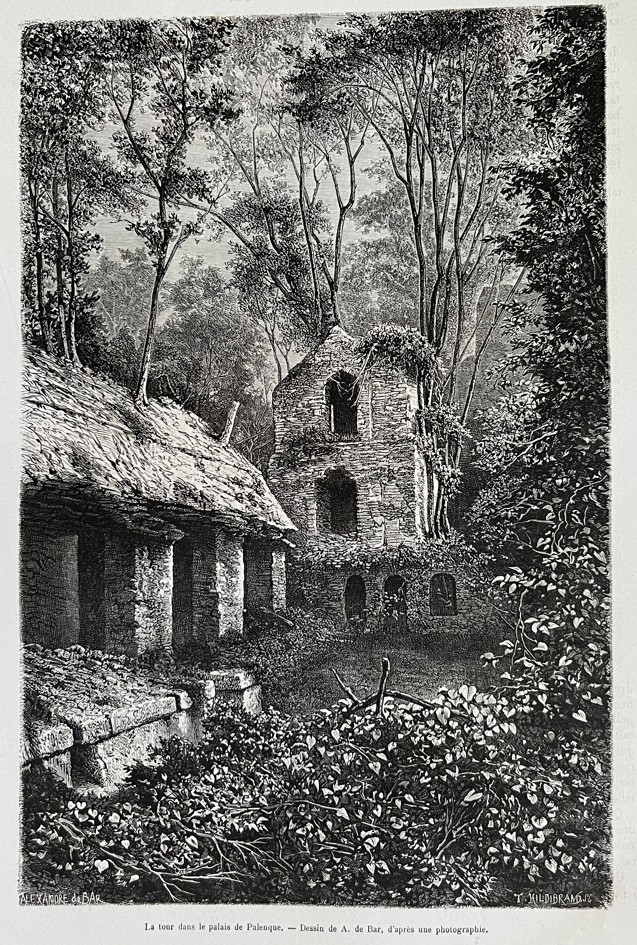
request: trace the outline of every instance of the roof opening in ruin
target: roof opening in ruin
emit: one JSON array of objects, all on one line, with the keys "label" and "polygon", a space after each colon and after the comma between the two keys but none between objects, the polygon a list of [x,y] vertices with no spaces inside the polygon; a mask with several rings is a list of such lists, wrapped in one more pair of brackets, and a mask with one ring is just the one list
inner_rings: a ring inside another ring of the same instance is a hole
[{"label": "roof opening in ruin", "polygon": [[334,434],[344,436],[358,434],[358,406],[359,386],[354,376],[344,371],[339,371],[328,380],[325,391],[330,430]]}]

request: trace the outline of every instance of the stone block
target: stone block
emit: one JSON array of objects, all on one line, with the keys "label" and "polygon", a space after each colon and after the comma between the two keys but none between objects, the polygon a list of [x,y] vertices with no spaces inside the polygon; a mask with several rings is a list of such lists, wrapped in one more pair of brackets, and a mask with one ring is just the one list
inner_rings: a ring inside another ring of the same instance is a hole
[{"label": "stone block", "polygon": [[161,696],[139,701],[131,705],[114,710],[110,715],[113,736],[140,726],[144,724],[173,714],[177,709],[176,701],[174,696]]},{"label": "stone block", "polygon": [[216,698],[218,702],[238,706],[251,715],[258,715],[262,712],[261,695],[261,687],[255,681],[252,675],[241,669],[229,670],[210,671],[208,680],[214,684],[216,691]]},{"label": "stone block", "polygon": [[169,720],[164,718],[138,726],[127,731],[121,731],[113,737],[99,743],[74,746],[72,757],[73,782],[88,782],[110,790],[116,789],[124,781],[129,770],[139,761],[147,761],[150,757],[151,750],[160,745],[162,740],[170,737],[170,727]]},{"label": "stone block", "polygon": [[110,718],[106,715],[82,715],[68,714],[64,716],[64,721],[72,728],[75,741],[81,743],[94,743],[110,737],[112,733]]},{"label": "stone block", "polygon": [[23,734],[23,743],[22,752],[24,761],[29,761],[36,758],[43,759],[69,750],[73,744],[74,738],[72,729],[67,725],[61,722],[47,723],[31,722],[29,726],[29,735]]},{"label": "stone block", "polygon": [[232,670],[225,670],[209,671],[208,676],[214,683],[215,687],[218,692],[224,692],[241,691],[254,685],[255,683],[253,676],[243,669],[236,669]]},{"label": "stone block", "polygon": [[[162,741],[176,735],[190,742],[197,743],[202,735],[201,714],[192,710],[175,711],[175,699],[164,700],[163,710],[169,701],[172,705],[172,713],[118,732],[106,740],[92,744],[76,744],[72,751],[72,771],[74,784],[81,784],[85,787],[93,785],[110,792],[117,789],[124,781],[129,770],[139,761],[148,761],[154,748],[160,747]],[[161,700],[147,700],[153,702],[158,712]],[[151,708],[146,704],[147,711]]]},{"label": "stone block", "polygon": [[178,710],[187,710],[191,708],[193,703],[192,699],[188,692],[184,690],[175,690],[174,692],[170,692],[168,695],[175,698]]}]

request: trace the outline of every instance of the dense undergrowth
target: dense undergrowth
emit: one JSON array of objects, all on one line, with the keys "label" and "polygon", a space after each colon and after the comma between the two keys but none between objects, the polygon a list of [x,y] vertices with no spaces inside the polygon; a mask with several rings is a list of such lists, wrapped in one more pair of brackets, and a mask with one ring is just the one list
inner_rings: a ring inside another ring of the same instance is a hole
[{"label": "dense undergrowth", "polygon": [[574,904],[599,905],[610,895],[604,834],[609,797],[605,762],[575,741],[533,736],[534,707],[497,693],[483,694],[463,685],[459,691],[442,691],[434,702],[416,704],[385,687],[365,701],[349,698],[304,720],[269,711],[256,720],[231,707],[208,717],[203,742],[195,747],[173,738],[149,764],[136,764],[118,797],[80,799],[40,768],[26,777],[23,817],[25,852],[24,883],[31,888],[71,885],[97,892],[104,901],[219,901],[344,903],[420,906],[517,904],[531,893],[565,894]]}]

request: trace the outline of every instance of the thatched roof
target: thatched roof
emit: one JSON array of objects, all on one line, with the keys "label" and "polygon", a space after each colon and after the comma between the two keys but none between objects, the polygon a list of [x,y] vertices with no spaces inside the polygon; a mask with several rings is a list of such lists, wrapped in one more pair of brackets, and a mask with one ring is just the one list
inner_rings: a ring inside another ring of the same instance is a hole
[{"label": "thatched roof", "polygon": [[181,519],[216,522],[248,531],[279,536],[295,528],[270,491],[259,471],[235,449],[222,446],[204,421],[165,398],[151,400],[146,409],[137,408],[129,390],[85,368],[74,367],[30,347],[25,349],[23,372],[23,497],[66,509],[75,508],[79,514],[96,511],[129,524],[168,521],[178,525]]}]

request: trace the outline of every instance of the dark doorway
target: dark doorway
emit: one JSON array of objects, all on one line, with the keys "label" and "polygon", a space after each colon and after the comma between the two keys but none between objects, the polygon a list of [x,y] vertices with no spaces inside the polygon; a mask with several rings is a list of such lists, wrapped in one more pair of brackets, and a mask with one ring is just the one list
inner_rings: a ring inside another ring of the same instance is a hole
[{"label": "dark doorway", "polygon": [[272,580],[272,548],[270,542],[253,539],[244,541],[244,604],[246,611],[254,611],[263,608],[271,612],[273,605]]},{"label": "dark doorway", "polygon": [[105,539],[103,533],[95,529],[83,529],[78,535],[77,555],[79,610],[79,643],[89,649],[105,649],[105,610],[104,606],[105,584]]},{"label": "dark doorway", "polygon": [[355,627],[364,627],[366,622],[366,588],[364,579],[358,575],[351,575],[346,582],[344,596],[345,613],[348,624]]},{"label": "dark doorway", "polygon": [[445,573],[438,573],[433,575],[430,581],[430,614],[433,616],[455,616],[457,612],[456,585],[455,579],[451,574]]},{"label": "dark doorway", "polygon": [[172,599],[173,633],[172,645],[175,652],[183,651],[192,641],[193,615],[193,543],[187,536],[173,544],[173,578]]},{"label": "dark doorway", "polygon": [[385,580],[383,592],[383,619],[384,629],[402,631],[407,629],[407,588],[405,579],[398,575],[391,575]]},{"label": "dark doorway", "polygon": [[334,434],[347,436],[356,435],[358,431],[357,412],[357,407],[359,392],[359,387],[354,376],[344,371],[339,371],[326,383],[326,399],[328,411],[330,429]]},{"label": "dark doorway", "polygon": [[336,534],[355,534],[357,530],[357,487],[355,481],[343,470],[334,470],[317,483],[317,524],[320,531],[330,531]]}]

